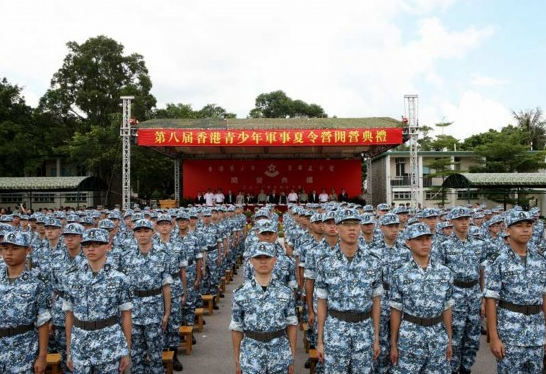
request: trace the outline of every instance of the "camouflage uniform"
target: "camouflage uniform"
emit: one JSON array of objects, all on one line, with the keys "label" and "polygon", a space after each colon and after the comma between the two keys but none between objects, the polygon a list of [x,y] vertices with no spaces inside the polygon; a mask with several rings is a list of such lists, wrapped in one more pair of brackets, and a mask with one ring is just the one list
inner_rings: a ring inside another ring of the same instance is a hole
[{"label": "camouflage uniform", "polygon": [[[74,373],[90,373],[94,372],[117,373],[121,357],[129,355],[128,346],[119,321],[122,311],[130,311],[133,306],[132,302],[133,296],[131,287],[126,276],[107,263],[95,275],[89,265],[85,264],[75,265],[67,271],[67,296],[63,304],[63,310],[74,312],[74,325],[72,330],[70,355],[74,366]],[[110,325],[94,330],[84,323],[91,321],[103,321],[113,319]]]},{"label": "camouflage uniform", "polygon": [[331,311],[344,312],[369,313],[372,307],[372,298],[381,295],[382,291],[381,278],[381,266],[380,259],[366,254],[363,247],[359,247],[351,262],[344,256],[338,243],[331,255],[319,262],[315,287],[318,298],[327,300],[329,314],[326,319],[324,330],[324,343],[325,369],[326,373],[370,373],[372,369],[372,358],[374,335],[373,323],[371,318],[358,322],[348,322],[330,315]]},{"label": "camouflage uniform", "polygon": [[[254,279],[245,282],[233,293],[232,312],[230,330],[244,332],[245,336],[241,343],[239,360],[242,372],[246,374],[279,373],[286,373],[289,365],[293,363],[292,354],[289,341],[285,334],[287,326],[298,324],[295,308],[293,293],[291,289],[281,283],[273,277],[265,291],[259,283]],[[251,334],[259,334],[267,333],[278,333],[279,336],[263,341]],[[265,243],[258,243],[257,247],[267,246],[268,256],[274,256],[273,244]],[[258,249],[255,253],[261,254]]]},{"label": "camouflage uniform", "polygon": [[[383,241],[374,247],[373,250],[380,253],[381,258],[382,282],[384,292],[381,301],[381,311],[379,337],[381,352],[375,363],[373,373],[388,373],[391,367],[390,356],[390,306],[389,302],[390,294],[390,288],[393,274],[412,258],[409,249],[404,245],[400,245],[397,239],[391,248]],[[382,216],[380,221],[382,225],[399,224],[398,216],[389,213]]]},{"label": "camouflage uniform", "polygon": [[[46,278],[42,276],[37,276],[27,270],[23,271],[17,278],[10,282],[8,275],[8,268],[5,266],[0,268],[0,373],[16,374],[33,372],[33,367],[38,351],[38,332],[36,328],[45,325],[51,318],[50,310],[51,304],[51,291]],[[4,241],[8,240],[12,245],[14,241],[9,239],[9,235],[22,235],[10,233],[5,236]],[[17,333],[12,330],[19,327],[21,331]],[[28,247],[28,239],[22,245]]]},{"label": "camouflage uniform", "polygon": [[204,294],[216,294],[220,283],[221,278],[219,265],[216,263],[219,258],[219,247],[222,248],[222,237],[217,225],[211,223],[211,224],[203,226],[202,231],[205,242],[207,248],[206,253],[206,268],[205,275],[202,280],[202,287],[201,292]]},{"label": "camouflage uniform", "polygon": [[[450,269],[454,278],[454,287],[453,296],[455,303],[452,310],[453,316],[452,326],[453,332],[452,344],[453,348],[453,357],[451,364],[453,371],[469,371],[474,363],[478,351],[481,332],[480,307],[482,293],[480,289],[479,279],[481,267],[485,265],[486,259],[485,246],[483,241],[475,239],[469,236],[463,241],[457,238],[454,232],[446,241],[433,248],[433,258],[438,260],[442,264]],[[471,214],[469,209],[460,207],[451,209],[450,218],[469,217]]]},{"label": "camouflage uniform", "polygon": [[[164,314],[164,301],[162,291],[163,286],[173,284],[167,252],[153,245],[148,254],[142,254],[138,247],[126,251],[122,260],[122,271],[128,276],[131,285],[135,290],[134,306],[132,317],[132,346],[131,357],[133,365],[131,370],[132,374],[149,373],[163,373],[162,357],[163,343],[162,319]],[[147,226],[146,220],[138,220],[135,225],[135,229],[142,227],[152,228],[151,223]]]},{"label": "camouflage uniform", "polygon": [[[486,268],[484,297],[499,300],[497,308],[497,329],[500,340],[504,344],[506,351],[505,357],[497,363],[497,371],[502,374],[521,373],[542,373],[545,338],[545,319],[542,309],[543,298],[546,293],[546,259],[537,252],[529,243],[525,261],[507,246]],[[515,311],[508,308],[514,305],[519,306],[534,306],[535,311]],[[505,303],[512,304],[507,306],[503,305]],[[508,217],[507,226],[510,222]]]},{"label": "camouflage uniform", "polygon": [[[390,300],[389,304],[392,308],[402,311],[405,316],[409,315],[420,318],[435,318],[441,316],[444,311],[452,307],[454,302],[452,298],[453,287],[452,283],[453,279],[450,270],[431,259],[426,269],[421,269],[413,259],[395,272],[391,279]],[[451,369],[446,357],[446,351],[448,344],[448,336],[444,325],[441,321],[431,326],[423,326],[403,319],[399,328],[398,341],[399,359],[397,365],[391,366],[393,373],[405,373],[409,374],[418,373],[451,373]]]}]

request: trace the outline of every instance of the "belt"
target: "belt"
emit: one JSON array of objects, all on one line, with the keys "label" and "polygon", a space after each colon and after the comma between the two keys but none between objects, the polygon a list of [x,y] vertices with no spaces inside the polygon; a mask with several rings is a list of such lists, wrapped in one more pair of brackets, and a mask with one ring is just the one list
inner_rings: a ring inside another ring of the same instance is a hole
[{"label": "belt", "polygon": [[542,305],[521,305],[515,304],[503,300],[499,300],[498,307],[526,315],[531,315],[540,313],[542,309]]},{"label": "belt", "polygon": [[246,337],[251,338],[251,339],[263,342],[268,342],[276,338],[282,337],[286,334],[284,329],[271,332],[246,331],[244,332]]},{"label": "belt", "polygon": [[477,280],[469,281],[465,281],[455,280],[454,281],[453,285],[460,288],[470,288],[478,284],[480,282]]},{"label": "belt", "polygon": [[213,246],[215,247],[208,247],[206,251],[206,252],[210,252],[218,250],[217,246]]},{"label": "belt", "polygon": [[178,272],[174,272],[176,273],[172,273],[171,276],[171,277],[176,278],[176,277],[180,277],[180,273]]},{"label": "belt", "polygon": [[89,321],[81,321],[74,317],[74,326],[87,331],[93,331],[105,328],[117,324],[119,320],[117,316],[113,316],[103,320]]},{"label": "belt", "polygon": [[136,290],[135,295],[139,297],[145,297],[154,296],[158,295],[162,293],[162,288],[156,288],[158,289],[148,290]]},{"label": "belt", "polygon": [[335,318],[346,322],[355,323],[361,322],[366,320],[370,318],[371,315],[370,312],[362,312],[344,311],[328,310],[328,314],[333,317]]},{"label": "belt", "polygon": [[188,260],[188,266],[192,266],[194,264],[194,260],[193,259],[189,259],[191,260]]},{"label": "belt", "polygon": [[443,319],[442,315],[436,317],[430,318],[426,318],[418,317],[405,313],[404,314],[403,319],[409,322],[419,325],[427,327],[435,325],[442,322],[444,320]]},{"label": "belt", "polygon": [[384,290],[389,291],[390,289],[390,284],[385,282],[383,282],[382,285]]},{"label": "belt", "polygon": [[66,298],[66,295],[64,291],[56,291],[57,296],[63,298],[63,299]]},{"label": "belt", "polygon": [[10,328],[0,328],[0,338],[6,337],[10,337],[18,335],[25,333],[34,329],[34,324],[31,324],[27,325],[21,325],[16,327]]}]

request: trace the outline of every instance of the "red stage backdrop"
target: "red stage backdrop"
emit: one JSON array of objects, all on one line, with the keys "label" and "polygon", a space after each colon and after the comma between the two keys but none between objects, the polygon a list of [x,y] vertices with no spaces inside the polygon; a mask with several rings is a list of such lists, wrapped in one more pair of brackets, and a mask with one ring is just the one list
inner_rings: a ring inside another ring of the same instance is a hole
[{"label": "red stage backdrop", "polygon": [[319,193],[323,187],[330,193],[331,187],[335,188],[337,195],[344,187],[350,198],[361,194],[361,160],[278,160],[183,160],[183,197],[194,198],[199,191],[205,191],[209,188],[216,192],[217,188],[222,188],[224,194],[231,190],[236,196],[239,190],[245,193],[253,191],[256,197],[262,187],[268,195],[274,188],[278,196],[282,190],[288,195],[292,187],[297,191],[303,187],[308,194],[314,189]]}]

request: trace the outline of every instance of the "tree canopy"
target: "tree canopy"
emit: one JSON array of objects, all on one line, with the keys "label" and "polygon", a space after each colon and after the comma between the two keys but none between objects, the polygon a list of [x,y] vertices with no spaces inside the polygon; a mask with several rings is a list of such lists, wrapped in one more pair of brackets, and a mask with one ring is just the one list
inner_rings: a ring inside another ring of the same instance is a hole
[{"label": "tree canopy", "polygon": [[322,107],[316,104],[308,104],[301,100],[294,100],[287,96],[285,92],[280,90],[261,94],[255,99],[255,107],[250,111],[249,116],[251,118],[326,118],[327,116]]}]

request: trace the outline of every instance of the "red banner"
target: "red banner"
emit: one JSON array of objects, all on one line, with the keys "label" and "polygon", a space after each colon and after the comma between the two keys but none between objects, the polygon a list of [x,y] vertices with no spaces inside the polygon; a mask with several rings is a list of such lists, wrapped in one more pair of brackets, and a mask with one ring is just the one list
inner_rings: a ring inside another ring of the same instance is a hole
[{"label": "red banner", "polygon": [[241,130],[165,129],[138,129],[138,146],[186,146],[194,147],[213,146],[236,147],[253,147],[310,146],[377,145],[391,145],[402,144],[402,128],[366,128],[358,129],[292,129],[274,130],[270,129],[264,130]]},{"label": "red banner", "polygon": [[257,196],[262,188],[268,196],[274,189],[278,196],[283,191],[287,196],[293,188],[296,192],[304,188],[308,195],[314,189],[319,195],[324,187],[329,195],[333,187],[337,195],[344,187],[350,198],[360,195],[362,186],[361,177],[361,160],[299,160],[183,160],[183,197],[195,198],[198,192],[210,189],[214,192],[221,188],[225,196],[230,189],[236,196],[240,190],[245,194],[252,193]]}]

